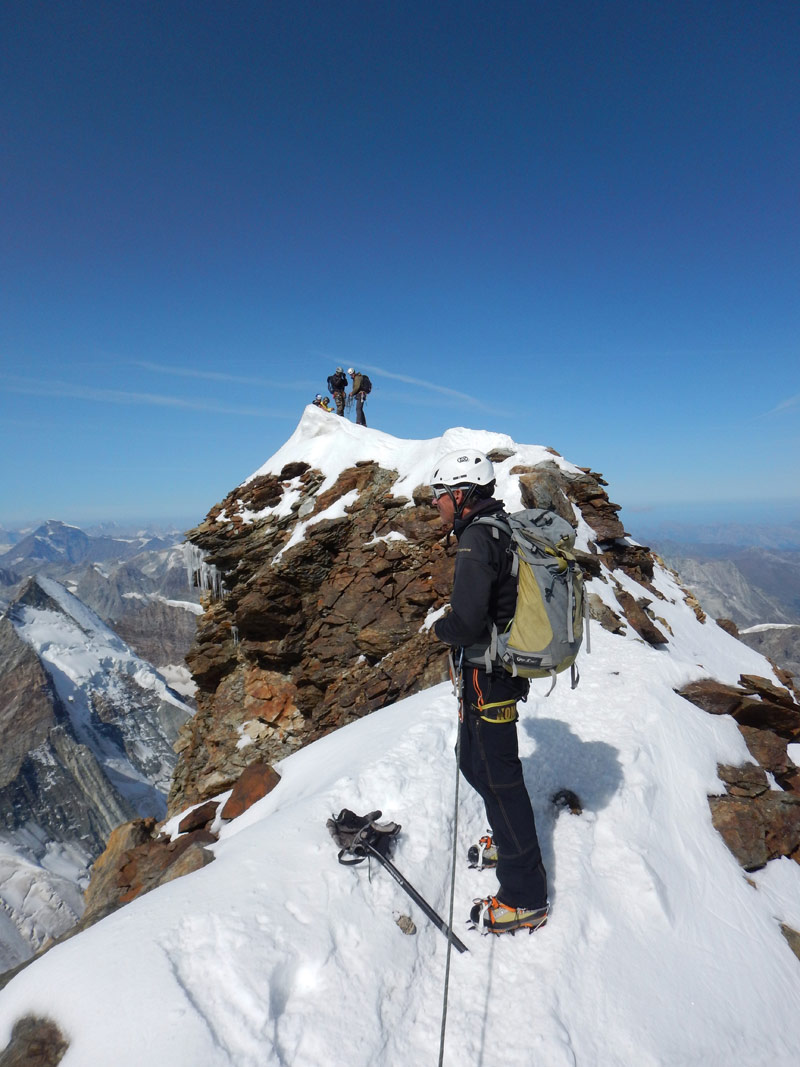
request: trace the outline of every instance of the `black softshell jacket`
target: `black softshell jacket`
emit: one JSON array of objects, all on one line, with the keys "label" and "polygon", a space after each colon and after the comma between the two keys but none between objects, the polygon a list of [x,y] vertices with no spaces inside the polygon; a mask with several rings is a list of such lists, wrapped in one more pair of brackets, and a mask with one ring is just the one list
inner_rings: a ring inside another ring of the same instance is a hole
[{"label": "black softshell jacket", "polygon": [[516,605],[517,583],[511,572],[513,559],[509,549],[510,538],[503,530],[496,530],[497,538],[490,525],[473,523],[480,516],[505,516],[502,502],[492,499],[480,502],[468,517],[455,522],[454,531],[458,542],[450,614],[434,623],[434,631],[439,640],[453,647],[488,646],[491,636],[491,621],[495,622],[501,632],[513,617]]}]

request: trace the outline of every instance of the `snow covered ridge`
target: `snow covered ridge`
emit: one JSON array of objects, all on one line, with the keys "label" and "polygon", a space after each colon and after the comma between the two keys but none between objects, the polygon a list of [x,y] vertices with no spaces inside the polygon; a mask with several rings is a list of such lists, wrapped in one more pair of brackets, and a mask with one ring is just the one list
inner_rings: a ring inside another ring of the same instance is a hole
[{"label": "snow covered ridge", "polygon": [[[365,463],[375,463],[384,469],[398,472],[398,477],[390,491],[393,496],[411,498],[416,487],[427,484],[436,458],[461,447],[477,448],[486,452],[505,451],[514,456],[514,464],[536,465],[545,462],[553,463],[566,472],[579,474],[580,470],[545,446],[518,445],[508,435],[486,431],[457,428],[450,429],[440,438],[416,441],[400,439],[380,431],[357,426],[345,419],[333,417],[310,404],[305,409],[295,432],[280,449],[239,487],[245,491],[254,481],[268,475],[278,476],[288,466],[306,464],[323,475],[315,491],[321,495],[331,488],[344,470]],[[266,517],[289,515],[296,506],[303,488],[297,478],[289,482],[279,502],[254,509],[237,501],[236,490],[227,498],[231,501],[216,518],[218,522],[231,522],[236,514],[247,524]],[[499,495],[507,499],[505,491],[513,481],[502,474],[498,481]]]},{"label": "snow covered ridge", "polygon": [[[547,447],[518,444],[505,435],[459,428],[431,441],[405,441],[354,425],[310,406],[288,444],[209,512],[208,519],[191,533],[191,548],[222,584],[219,600],[210,601],[188,661],[199,687],[198,700],[203,713],[184,732],[170,800],[170,812],[214,794],[253,758],[273,762],[323,733],[440,680],[444,672],[440,647],[420,637],[448,601],[453,566],[427,482],[437,458],[459,444],[478,443],[495,462],[498,490],[510,511],[526,506],[552,507],[577,528],[577,556],[588,577],[588,597],[595,622],[613,632],[667,648],[673,639],[662,606],[676,595],[704,622],[701,606],[673,581],[669,595],[655,578],[664,573],[649,551],[629,537],[605,491],[602,476],[568,462]],[[254,739],[254,751],[242,752],[244,736]]]},{"label": "snow covered ridge", "polygon": [[[553,885],[551,922],[533,937],[482,938],[460,925],[474,897],[493,890],[492,873],[458,869],[455,923],[470,952],[454,959],[449,986],[447,1067],[479,1067],[500,1058],[512,1065],[536,1061],[558,1067],[584,1063],[629,1067],[645,1064],[794,1065],[800,1030],[795,1004],[799,965],[780,933],[779,920],[800,926],[800,867],[785,859],[746,879],[710,824],[704,793],[718,787],[715,764],[747,757],[733,720],[706,715],[674,695],[673,685],[699,651],[713,673],[729,676],[742,666],[734,641],[702,625],[678,601],[668,609],[669,623],[683,637],[670,655],[601,630],[577,691],[560,686],[546,702],[536,698],[522,708],[521,753]],[[18,1018],[32,1013],[53,1019],[71,1043],[64,1067],[109,1063],[130,1067],[152,1062],[178,1067],[317,1067],[325,1062],[384,1067],[437,1061],[445,942],[383,871],[340,867],[324,821],[346,804],[361,812],[379,807],[403,826],[393,861],[440,913],[446,913],[449,885],[446,841],[452,832],[454,700],[444,684],[358,721],[297,752],[280,765],[282,780],[273,792],[223,828],[213,864],[142,897],[34,962],[0,993],[0,1048]],[[462,790],[459,854],[483,831],[483,816],[473,796]],[[579,791],[585,814],[557,816],[547,803],[555,786]],[[406,936],[395,921],[410,912],[418,932]],[[509,1026],[508,1003],[511,989],[520,1009]]]},{"label": "snow covered ridge", "polygon": [[[403,826],[393,860],[440,914],[447,914],[453,814],[455,703],[449,686],[430,684],[442,674],[442,658],[423,625],[448,599],[452,562],[423,491],[431,464],[461,430],[429,443],[389,441],[396,461],[347,450],[388,446],[384,434],[318,421],[337,417],[312,413],[294,454],[280,452],[251,483],[275,499],[262,519],[217,522],[219,510],[198,530],[198,544],[225,575],[228,591],[208,605],[192,659],[200,713],[182,735],[175,817],[210,795],[224,801],[239,760],[275,758],[282,781],[238,818],[219,823],[215,863],[152,891],[34,962],[0,993],[0,1048],[18,1019],[31,1014],[50,1016],[70,1041],[64,1067],[157,1063],[177,1067],[317,1067],[321,1064],[391,1067],[437,1062],[446,942],[383,871],[340,867],[324,821],[345,806],[361,813],[378,808]],[[445,1063],[451,1067],[541,1063],[550,1067],[702,1064],[794,1065],[800,1034],[795,995],[800,967],[780,927],[800,928],[800,865],[784,857],[746,876],[712,824],[707,796],[727,794],[718,769],[752,763],[745,737],[730,714],[708,714],[675,691],[709,677],[735,692],[730,701],[752,713],[738,683],[744,674],[779,681],[766,660],[704,617],[671,574],[625,534],[597,478],[542,449],[538,459],[501,435],[484,435],[479,445],[496,454],[502,495],[511,509],[542,493],[573,509],[593,604],[592,655],[580,655],[581,685],[573,692],[562,682],[546,701],[540,684],[521,708],[520,749],[551,883],[552,918],[534,937],[481,938],[462,927],[473,898],[496,890],[492,873],[457,869],[454,925],[471,952],[452,961]],[[486,829],[476,796],[462,789],[458,827],[458,856]],[[583,800],[583,815],[556,814],[548,799],[559,788],[573,789]],[[299,493],[287,514],[277,515],[283,490]],[[407,936],[396,921],[410,913],[418,932]],[[327,510],[357,489],[340,516]],[[317,435],[328,444],[311,465]],[[785,795],[768,781],[767,795]]]}]

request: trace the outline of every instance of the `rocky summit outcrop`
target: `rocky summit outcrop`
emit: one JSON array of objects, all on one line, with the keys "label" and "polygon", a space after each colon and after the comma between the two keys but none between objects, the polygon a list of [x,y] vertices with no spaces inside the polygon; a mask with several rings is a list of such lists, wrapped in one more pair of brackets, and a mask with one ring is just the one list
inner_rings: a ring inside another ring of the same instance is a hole
[{"label": "rocky summit outcrop", "polygon": [[[180,752],[168,804],[172,813],[227,789],[251,760],[274,761],[347,722],[446,678],[446,650],[427,633],[426,620],[445,607],[450,594],[455,543],[446,539],[428,487],[422,484],[396,495],[397,472],[366,459],[346,468],[323,490],[324,473],[304,461],[288,462],[276,473],[260,474],[228,494],[188,536],[197,553],[197,581],[217,588],[217,597],[209,594],[187,662],[198,687],[196,716],[184,726],[175,748]],[[602,606],[600,624],[621,633],[628,624],[655,646],[668,640],[650,606],[659,594],[652,588],[653,559],[648,550],[629,541],[600,474],[562,462],[555,452],[535,465],[521,463],[512,448],[492,453],[493,460],[518,482],[523,507],[552,507],[576,526],[581,515],[590,528],[589,546],[578,555],[587,576],[625,573],[643,586],[639,598],[621,592],[619,614]]]},{"label": "rocky summit outcrop", "polygon": [[[446,654],[426,628],[449,601],[455,543],[444,534],[426,484],[397,486],[399,473],[369,458],[357,461],[334,477],[298,458],[273,471],[262,472],[228,494],[188,536],[195,553],[197,583],[208,590],[194,645],[186,658],[198,687],[198,714],[184,726],[176,745],[179,755],[168,805],[173,814],[230,789],[249,763],[270,764],[341,725],[445,678]],[[657,608],[663,596],[653,579],[658,558],[628,536],[606,491],[604,478],[589,468],[575,468],[549,449],[534,464],[510,447],[489,453],[509,495],[526,507],[550,507],[580,530],[577,555],[585,577],[590,614],[601,627],[615,634],[630,632],[656,649],[667,646],[673,634]],[[744,736],[755,763],[741,768],[719,767],[726,794],[710,798],[713,822],[744,867],[753,868],[778,855],[798,858],[799,772],[787,755],[787,743],[800,737],[800,716],[790,688],[750,675],[729,687],[708,678],[686,685],[681,694],[708,713],[732,715]],[[709,622],[696,598],[684,589],[684,600],[702,624]],[[613,596],[598,596],[601,584],[610,585]]]}]

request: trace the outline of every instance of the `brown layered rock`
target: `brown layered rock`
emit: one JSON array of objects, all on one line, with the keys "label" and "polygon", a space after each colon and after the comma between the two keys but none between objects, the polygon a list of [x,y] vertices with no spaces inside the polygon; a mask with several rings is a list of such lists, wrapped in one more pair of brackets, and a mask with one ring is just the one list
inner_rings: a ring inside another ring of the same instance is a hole
[{"label": "brown layered rock", "polygon": [[280,775],[269,765],[258,761],[249,765],[239,778],[221,812],[221,819],[233,819],[244,813],[247,809],[274,789],[280,780]]},{"label": "brown layered rock", "polygon": [[621,541],[616,541],[611,545],[607,545],[602,554],[603,560],[611,571],[618,569],[622,571],[635,581],[644,586],[652,595],[661,598],[661,594],[652,586],[652,579],[654,575],[654,560],[649,548]]},{"label": "brown layered rock", "polygon": [[[446,650],[421,629],[426,614],[446,604],[452,578],[453,546],[446,546],[429,490],[421,487],[414,501],[390,496],[396,474],[365,462],[343,472],[333,486],[319,495],[322,476],[300,464],[258,482],[260,498],[279,503],[284,491],[297,494],[290,514],[236,525],[230,517],[241,512],[234,492],[190,536],[225,577],[225,598],[208,604],[187,661],[198,685],[197,715],[185,726],[177,745],[179,760],[169,801],[172,812],[231,788],[247,765],[256,761],[271,763],[335,728],[410,693],[443,680],[446,670]],[[323,512],[350,492],[358,492],[358,506],[335,518],[325,518]],[[299,521],[306,524],[298,544],[286,546]],[[247,508],[254,510],[253,492],[247,488]]]},{"label": "brown layered rock", "polygon": [[730,714],[740,725],[771,731],[791,741],[800,737],[800,706],[796,704],[787,690],[780,690],[765,679],[759,679],[759,687],[755,683],[752,675],[746,677],[750,680],[746,685],[732,686],[721,683],[713,679],[703,679],[690,683],[679,690],[679,694],[711,714]]},{"label": "brown layered rock", "polygon": [[795,711],[800,711],[798,706],[791,693],[786,689],[763,677],[749,674],[740,675],[739,684],[746,693],[758,696],[761,700],[777,704],[785,708]]},{"label": "brown layered rock", "polygon": [[612,504],[602,487],[608,484],[601,475],[588,468],[581,468],[583,475],[570,480],[570,497],[578,505],[585,520],[595,532],[599,542],[611,541],[628,536],[616,514],[621,510],[620,505]]},{"label": "brown layered rock", "polygon": [[588,593],[588,602],[591,619],[599,623],[603,629],[616,634],[623,634],[626,630],[626,626],[623,620],[609,607],[605,603],[597,593]]},{"label": "brown layered rock", "polygon": [[765,866],[770,859],[788,857],[800,862],[800,796],[783,792],[765,791],[756,796],[714,796],[709,798],[713,824],[745,870],[755,870]]},{"label": "brown layered rock", "polygon": [[[749,871],[762,867],[771,859],[784,856],[800,861],[800,774],[787,753],[788,740],[795,737],[800,721],[800,709],[789,692],[760,676],[743,675],[737,687],[708,678],[689,683],[677,692],[709,714],[733,716],[756,763],[739,766],[718,765],[718,773],[726,788],[726,795],[709,797],[713,823],[741,865]],[[770,788],[769,773],[783,789]]]},{"label": "brown layered rock", "polygon": [[143,819],[139,818],[120,825],[112,831],[105,850],[95,862],[91,870],[90,882],[84,895],[86,907],[83,918],[85,924],[90,925],[92,915],[107,914],[107,904],[117,898],[118,876],[120,868],[133,850],[152,840],[155,827],[155,818]]},{"label": "brown layered rock", "polygon": [[511,468],[511,475],[518,475],[523,507],[553,510],[575,527],[577,522],[575,511],[565,491],[565,480],[560,468],[554,463],[532,467],[519,465]]},{"label": "brown layered rock", "polygon": [[216,817],[217,812],[219,807],[219,803],[215,801],[208,801],[192,809],[179,823],[178,828],[179,834],[189,833],[199,829],[207,829]]},{"label": "brown layered rock", "polygon": [[615,596],[622,609],[626,619],[643,640],[655,647],[669,643],[667,638],[655,624],[647,610],[650,602],[647,598],[636,599],[627,591],[619,587],[615,587]]},{"label": "brown layered rock", "polygon": [[[196,716],[185,725],[175,746],[179,756],[169,801],[171,814],[230,789],[250,762],[271,764],[339,726],[446,678],[446,651],[423,625],[427,615],[446,606],[451,590],[455,543],[446,537],[427,486],[414,488],[411,499],[392,495],[397,473],[366,460],[342,472],[323,492],[323,474],[304,463],[287,464],[279,474],[260,475],[228,495],[188,537],[223,578],[222,596],[207,600],[187,661],[198,686]],[[579,510],[603,547],[591,543],[578,559],[587,576],[605,579],[603,568],[621,569],[645,586],[652,601],[653,562],[648,549],[628,543],[615,506],[607,499],[602,478],[587,469],[565,471],[552,458],[534,466],[513,465],[513,450],[493,453],[495,463],[510,461],[526,506],[552,508],[574,524]],[[655,644],[667,640],[633,597],[619,616],[603,609],[601,623],[620,633],[629,609]],[[347,495],[348,507],[335,507]]]},{"label": "brown layered rock", "polygon": [[204,846],[216,841],[216,837],[205,829],[197,829],[171,840],[154,836],[157,827],[154,819],[136,819],[115,829],[110,838],[106,849],[93,866],[90,883],[85,894],[86,909],[79,925],[83,929],[135,898],[177,877],[198,869],[212,861],[214,857]]},{"label": "brown layered rock", "polygon": [[760,810],[748,800],[725,795],[708,797],[713,825],[720,834],[729,849],[743,868],[749,871],[764,868],[769,858],[766,845],[764,825]]},{"label": "brown layered rock", "polygon": [[719,776],[725,785],[729,795],[743,797],[756,797],[768,791],[770,787],[766,772],[761,766],[751,763],[740,766],[724,765],[720,764],[717,768]]},{"label": "brown layered rock", "polygon": [[686,699],[708,713],[717,715],[728,714],[733,714],[738,707],[744,692],[738,687],[727,685],[711,678],[707,678],[691,682],[681,688],[678,693]]},{"label": "brown layered rock", "polygon": [[788,741],[771,730],[756,728],[744,725],[738,725],[751,754],[762,768],[773,775],[777,782],[786,790],[800,793],[800,772],[788,755]]}]

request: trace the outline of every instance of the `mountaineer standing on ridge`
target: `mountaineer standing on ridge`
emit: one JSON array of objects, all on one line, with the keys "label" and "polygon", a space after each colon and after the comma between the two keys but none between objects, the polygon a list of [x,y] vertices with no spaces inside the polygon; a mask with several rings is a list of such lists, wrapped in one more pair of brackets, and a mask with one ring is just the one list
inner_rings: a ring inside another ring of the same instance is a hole
[{"label": "mountaineer standing on ridge", "polygon": [[496,896],[476,900],[470,914],[471,921],[485,932],[502,933],[525,927],[534,930],[545,924],[548,912],[547,885],[530,798],[527,791],[518,754],[517,701],[527,699],[529,680],[509,674],[499,662],[492,665],[487,656],[493,622],[501,633],[515,614],[518,584],[512,570],[513,555],[509,549],[511,536],[496,526],[475,522],[480,516],[505,517],[502,501],[494,500],[495,477],[492,462],[480,451],[466,448],[448,454],[438,461],[430,481],[440,518],[455,534],[458,542],[450,613],[434,623],[435,636],[453,649],[459,695],[460,771],[483,800],[492,835],[470,849],[468,858],[480,867],[496,866],[499,886]]},{"label": "mountaineer standing on ridge", "polygon": [[328,377],[327,382],[329,391],[333,398],[337,415],[344,416],[345,408],[345,394],[347,387],[347,379],[342,367],[337,366],[334,373]]},{"label": "mountaineer standing on ridge", "polygon": [[354,368],[349,368],[347,373],[351,376],[351,391],[350,396],[355,398],[356,402],[356,424],[366,427],[367,425],[363,409],[367,396],[371,391],[371,382],[368,375],[355,371]]}]

